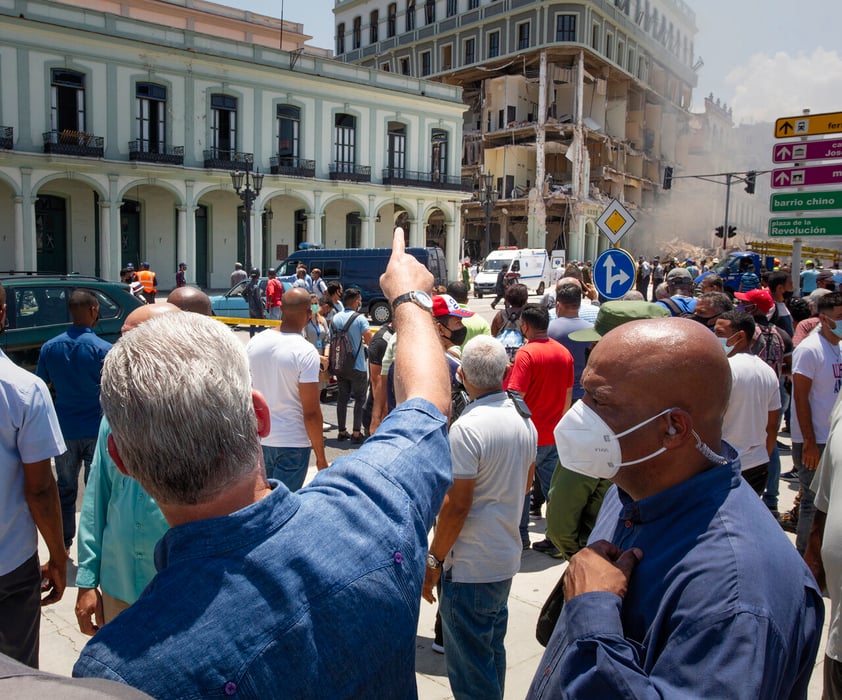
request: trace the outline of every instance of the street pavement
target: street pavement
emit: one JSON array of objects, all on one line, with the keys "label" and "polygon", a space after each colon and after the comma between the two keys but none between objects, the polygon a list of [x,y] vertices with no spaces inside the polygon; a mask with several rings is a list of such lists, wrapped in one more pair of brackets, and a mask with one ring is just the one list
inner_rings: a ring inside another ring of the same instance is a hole
[{"label": "street pavement", "polygon": [[[521,569],[514,579],[509,600],[509,621],[506,639],[507,663],[506,696],[510,698],[524,698],[541,659],[543,649],[535,639],[535,627],[541,607],[566,567],[565,563],[530,549],[523,553]],[[61,601],[42,610],[40,665],[43,670],[68,675],[88,638],[79,631],[74,613],[76,563],[76,545],[74,541],[71,561],[68,565],[68,587]],[[443,655],[431,651],[436,607],[422,600],[416,640],[416,671],[419,699],[424,700],[444,700],[453,697],[450,691]],[[324,420],[333,427],[325,432],[327,456],[329,463],[359,447],[336,439],[336,409],[334,401],[323,405]],[[815,669],[811,680],[808,698],[815,700],[821,699],[823,662],[828,620],[826,615],[824,631]],[[781,480],[780,512],[791,509],[798,484]],[[490,309],[490,298],[472,299],[469,306],[490,321],[495,312]],[[530,539],[533,543],[544,539],[545,523],[544,518],[530,518]],[[783,474],[791,469],[790,453],[786,451],[781,455]],[[46,560],[46,548],[41,540],[39,549],[42,561]],[[248,339],[247,331],[236,331],[245,344]],[[312,479],[316,472],[313,462],[307,480]],[[789,435],[781,435],[781,441],[789,445]],[[318,546],[318,535],[314,532],[313,547]],[[794,544],[795,535],[786,534]],[[829,612],[829,599],[824,600]],[[83,494],[80,487],[79,506]]]}]

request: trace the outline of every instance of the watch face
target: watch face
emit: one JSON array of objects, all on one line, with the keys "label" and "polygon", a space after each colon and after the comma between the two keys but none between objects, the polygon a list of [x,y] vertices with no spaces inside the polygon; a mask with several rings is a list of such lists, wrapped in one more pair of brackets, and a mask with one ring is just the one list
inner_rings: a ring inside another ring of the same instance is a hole
[{"label": "watch face", "polygon": [[420,291],[414,291],[414,301],[421,306],[426,309],[431,310],[433,305],[432,299],[426,292]]}]

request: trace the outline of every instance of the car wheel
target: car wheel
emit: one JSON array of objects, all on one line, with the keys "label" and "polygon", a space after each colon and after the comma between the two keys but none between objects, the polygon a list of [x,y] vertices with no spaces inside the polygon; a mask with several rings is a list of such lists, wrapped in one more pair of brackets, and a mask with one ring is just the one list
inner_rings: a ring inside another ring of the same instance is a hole
[{"label": "car wheel", "polygon": [[372,320],[378,325],[384,325],[391,320],[392,316],[390,305],[385,301],[377,301],[370,305],[369,310],[369,314]]},{"label": "car wheel", "polygon": [[543,280],[539,285],[536,291],[536,292],[539,296],[543,294],[545,290],[545,286],[543,282]]}]

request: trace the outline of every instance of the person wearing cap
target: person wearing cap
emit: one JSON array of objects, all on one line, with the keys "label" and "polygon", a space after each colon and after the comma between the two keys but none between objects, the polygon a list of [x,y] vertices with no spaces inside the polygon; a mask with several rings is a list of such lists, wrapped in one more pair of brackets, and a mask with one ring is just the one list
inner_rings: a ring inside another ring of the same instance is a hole
[{"label": "person wearing cap", "polygon": [[508,619],[507,603],[513,577],[521,568],[519,527],[523,493],[529,488],[536,458],[537,432],[530,418],[522,414],[501,386],[508,366],[508,356],[499,340],[483,334],[466,343],[457,373],[472,401],[448,431],[454,480],[441,509],[431,543],[422,595],[429,603],[435,602],[433,590],[441,581],[439,596],[447,672],[453,694],[457,698],[502,699],[505,686],[506,653],[504,642]]},{"label": "person wearing cap", "polygon": [[774,370],[762,359],[750,351],[755,332],[755,321],[748,312],[734,310],[723,313],[715,322],[714,332],[719,340],[728,359],[731,371],[731,393],[723,421],[722,438],[737,450],[741,464],[742,476],[759,496],[763,495],[767,483],[769,462],[776,443],[781,404],[778,378]]},{"label": "person wearing cap", "polygon": [[687,269],[675,266],[666,276],[666,282],[668,290],[669,298],[658,300],[654,303],[660,304],[669,311],[672,316],[680,316],[684,314],[690,314],[694,312],[697,301],[692,295],[693,289],[693,278]]},{"label": "person wearing cap", "polygon": [[[343,310],[336,313],[330,323],[331,335],[347,327],[347,336],[351,346],[355,351],[355,364],[349,375],[338,377],[337,416],[338,430],[337,439],[341,441],[349,439],[355,444],[361,444],[364,439],[361,433],[362,423],[362,415],[365,403],[368,380],[366,369],[366,354],[362,346],[368,346],[373,336],[369,323],[365,315],[359,312],[362,302],[360,289],[350,287],[344,291],[342,302]],[[354,403],[353,412],[352,435],[348,433],[346,427],[347,412],[349,401],[353,397]]]},{"label": "person wearing cap", "polygon": [[836,283],[834,279],[832,271],[829,269],[823,269],[818,272],[816,279],[816,285],[817,289],[824,289],[832,292],[836,290]]},{"label": "person wearing cap", "polygon": [[[466,339],[461,345],[462,349],[470,339],[479,335],[490,335],[491,331],[489,322],[478,314],[463,318],[463,324],[467,330]],[[463,281],[454,281],[447,284],[447,293],[454,298],[463,310],[470,310],[468,306],[468,287]]]},{"label": "person wearing cap", "polygon": [[816,289],[817,285],[817,279],[819,272],[815,268],[814,260],[809,259],[805,261],[805,269],[800,273],[801,289],[801,296],[806,296]]},{"label": "person wearing cap", "polygon": [[[559,453],[559,462],[553,474],[546,508],[547,536],[556,549],[555,557],[567,560],[586,545],[610,482],[606,479],[590,477],[573,471],[564,466],[565,456]],[[669,312],[659,305],[641,301],[612,301],[601,305],[598,317],[598,327],[593,325],[569,333],[568,340],[571,345],[577,345],[586,351],[612,328],[627,322],[640,319],[669,317]],[[577,400],[582,398],[584,394],[580,384],[581,374],[577,374],[573,397]],[[575,359],[577,352],[570,350]],[[552,323],[550,329],[552,335]]]},{"label": "person wearing cap", "polygon": [[140,271],[137,275],[137,281],[143,286],[143,295],[149,305],[155,303],[158,283],[156,274],[151,270],[149,262],[142,262]]},{"label": "person wearing cap", "polygon": [[[559,457],[553,437],[553,429],[571,404],[574,381],[574,361],[570,352],[562,345],[548,336],[549,317],[547,310],[538,304],[526,304],[519,317],[520,330],[527,342],[517,352],[506,385],[508,390],[520,393],[532,414],[532,419],[538,432],[538,447],[536,463],[536,475],[540,482],[543,493],[547,495]],[[528,493],[524,500],[521,524],[521,537],[525,548],[529,546],[528,529],[530,499]],[[552,556],[556,551],[552,543],[546,538],[534,545],[537,550]]]},{"label": "person wearing cap", "polygon": [[187,285],[186,278],[186,274],[187,264],[184,262],[180,262],[178,266],[178,270],[176,274],[176,288],[184,287]]},{"label": "person wearing cap", "polygon": [[815,580],[776,522],[740,475],[739,457],[720,437],[732,379],[729,364],[716,337],[698,323],[682,318],[660,318],[628,322],[606,334],[591,353],[582,381],[586,397],[571,408],[553,432],[567,467],[591,477],[609,479],[615,484],[606,495],[587,547],[572,557],[552,598],[561,608],[527,696],[529,700],[544,698],[805,698],[822,632],[823,602]]},{"label": "person wearing cap", "polygon": [[230,276],[230,286],[233,287],[244,280],[248,279],[248,274],[243,268],[242,263],[236,262],[233,270]]},{"label": "person wearing cap", "polygon": [[[265,308],[262,295],[263,293],[260,284],[260,270],[257,268],[252,268],[250,272],[250,278],[248,283],[242,293],[243,298],[247,301],[249,309],[249,317],[252,319],[265,319]],[[250,338],[263,330],[262,326],[254,324],[249,324],[249,334]]]}]

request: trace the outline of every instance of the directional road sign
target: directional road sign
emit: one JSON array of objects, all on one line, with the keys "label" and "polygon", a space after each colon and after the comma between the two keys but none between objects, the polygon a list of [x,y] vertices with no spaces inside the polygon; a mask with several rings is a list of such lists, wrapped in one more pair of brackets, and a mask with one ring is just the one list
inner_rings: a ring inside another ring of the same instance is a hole
[{"label": "directional road sign", "polygon": [[614,199],[597,220],[596,224],[599,228],[613,244],[616,244],[620,239],[634,224],[635,220],[632,216],[618,200]]},{"label": "directional road sign", "polygon": [[842,217],[813,217],[811,218],[783,219],[770,219],[769,224],[769,236],[776,237],[795,236],[799,237],[810,236],[842,236]]},{"label": "directional road sign", "polygon": [[636,266],[633,257],[625,250],[618,248],[613,248],[605,251],[596,259],[593,269],[593,279],[597,290],[601,296],[610,300],[619,299],[634,286],[636,275]]},{"label": "directional road sign", "polygon": [[772,188],[779,188],[842,183],[842,164],[818,166],[788,169],[777,169],[772,171],[771,184]]},{"label": "directional road sign", "polygon": [[773,163],[784,163],[842,158],[842,139],[825,139],[811,142],[793,142],[777,144],[773,147]]},{"label": "directional road sign", "polygon": [[825,134],[842,133],[842,112],[815,114],[781,118],[777,119],[775,125],[775,138],[781,138]]},{"label": "directional road sign", "polygon": [[770,200],[770,212],[787,212],[842,209],[842,190],[835,191],[799,192],[788,194],[772,194]]}]

